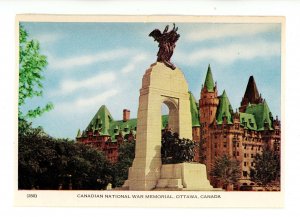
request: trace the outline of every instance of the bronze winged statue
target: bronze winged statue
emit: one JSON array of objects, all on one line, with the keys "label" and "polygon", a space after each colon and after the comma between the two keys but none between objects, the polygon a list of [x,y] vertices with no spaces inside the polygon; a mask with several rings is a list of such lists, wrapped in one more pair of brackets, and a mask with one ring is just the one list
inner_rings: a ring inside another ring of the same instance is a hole
[{"label": "bronze winged statue", "polygon": [[173,28],[172,30],[168,32],[169,26],[169,25],[166,26],[162,34],[159,29],[157,29],[153,30],[149,35],[149,36],[154,38],[154,41],[157,41],[159,44],[159,50],[157,54],[157,61],[160,62],[164,63],[167,67],[169,67],[174,70],[176,66],[170,62],[170,60],[173,54],[173,52],[176,46],[175,44],[181,35],[177,33],[178,27],[175,27],[175,24],[173,24]]}]

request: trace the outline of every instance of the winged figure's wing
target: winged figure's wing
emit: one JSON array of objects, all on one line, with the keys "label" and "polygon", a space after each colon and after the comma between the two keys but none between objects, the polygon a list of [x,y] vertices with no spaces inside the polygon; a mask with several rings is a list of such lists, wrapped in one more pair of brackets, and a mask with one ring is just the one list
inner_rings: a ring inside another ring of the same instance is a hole
[{"label": "winged figure's wing", "polygon": [[162,36],[162,34],[160,30],[158,29],[156,29],[152,31],[149,35],[149,36],[154,38],[156,40]]}]

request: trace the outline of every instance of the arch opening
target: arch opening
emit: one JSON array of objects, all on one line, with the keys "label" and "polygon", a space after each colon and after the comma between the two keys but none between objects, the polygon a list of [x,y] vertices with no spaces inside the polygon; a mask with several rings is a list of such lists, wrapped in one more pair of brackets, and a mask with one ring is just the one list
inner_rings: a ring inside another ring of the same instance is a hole
[{"label": "arch opening", "polygon": [[[162,100],[162,107],[161,105],[162,113],[162,127],[166,127],[166,128],[174,133],[176,133],[175,132],[179,134],[179,114],[178,103],[178,99],[169,97],[163,97]],[[167,114],[168,112],[168,116],[166,116]]]}]

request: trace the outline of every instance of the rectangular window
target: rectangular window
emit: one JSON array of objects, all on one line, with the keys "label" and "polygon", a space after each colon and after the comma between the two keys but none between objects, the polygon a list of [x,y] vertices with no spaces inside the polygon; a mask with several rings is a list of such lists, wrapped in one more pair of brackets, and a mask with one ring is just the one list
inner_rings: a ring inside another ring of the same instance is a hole
[{"label": "rectangular window", "polygon": [[239,152],[237,152],[236,155],[239,156]]},{"label": "rectangular window", "polygon": [[251,162],[251,166],[254,166],[254,162]]},{"label": "rectangular window", "polygon": [[244,162],[244,166],[247,166],[247,162]]},{"label": "rectangular window", "polygon": [[224,146],[225,149],[227,147],[227,143],[224,143],[223,147]]},{"label": "rectangular window", "polygon": [[245,159],[247,156],[247,154],[245,152],[244,155]]},{"label": "rectangular window", "polygon": [[247,171],[243,171],[243,176],[246,177],[247,177],[247,173],[248,175]]},{"label": "rectangular window", "polygon": [[244,149],[247,149],[246,145],[244,145]]},{"label": "rectangular window", "polygon": [[253,156],[255,155],[251,154],[251,158],[255,157]]}]

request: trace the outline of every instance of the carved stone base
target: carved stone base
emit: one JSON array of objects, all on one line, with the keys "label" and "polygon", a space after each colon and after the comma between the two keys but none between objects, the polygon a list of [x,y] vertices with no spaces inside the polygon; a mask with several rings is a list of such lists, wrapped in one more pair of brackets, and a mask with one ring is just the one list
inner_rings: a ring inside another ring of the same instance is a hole
[{"label": "carved stone base", "polygon": [[[211,186],[206,174],[206,167],[204,164],[194,163],[180,163],[178,164],[166,164],[161,166],[160,173],[160,177],[157,182],[154,188],[150,190],[173,191],[219,191],[223,189],[216,189]],[[130,180],[126,180],[126,181],[122,187],[122,190],[130,190],[129,186],[140,183],[130,183]],[[143,190],[142,188],[138,190]]]},{"label": "carved stone base", "polygon": [[169,188],[173,189],[175,188],[179,190],[202,190],[209,191],[214,189],[210,184],[207,178],[206,171],[206,167],[204,164],[194,163],[181,163],[179,164],[170,164],[162,165],[161,170],[161,177],[158,181],[156,188],[165,188],[166,190]]}]

